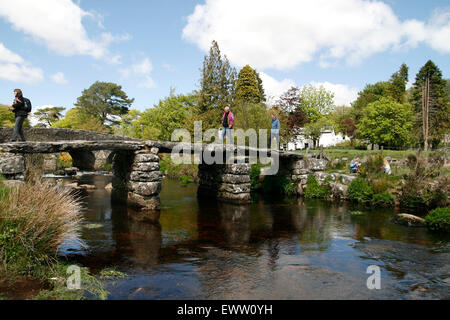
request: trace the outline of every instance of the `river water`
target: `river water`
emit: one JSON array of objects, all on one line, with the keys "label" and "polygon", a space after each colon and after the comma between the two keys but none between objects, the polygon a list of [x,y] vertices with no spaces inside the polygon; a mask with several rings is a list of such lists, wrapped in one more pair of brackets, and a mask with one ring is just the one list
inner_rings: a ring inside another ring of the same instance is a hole
[{"label": "river water", "polygon": [[[85,198],[86,214],[81,236],[87,248],[65,247],[63,252],[75,261],[91,268],[93,274],[104,268],[112,267],[127,274],[126,278],[116,279],[107,283],[107,288],[110,292],[109,299],[450,299],[450,245],[448,236],[430,233],[426,228],[408,228],[391,223],[394,210],[356,207],[344,203],[336,204],[323,201],[305,201],[301,199],[274,199],[258,197],[251,205],[237,206],[206,199],[197,199],[195,183],[184,187],[179,181],[164,179],[161,194],[161,216],[159,225],[136,221],[127,217],[132,211],[120,205],[111,205],[110,192],[104,189],[111,177],[91,176],[85,181],[98,187]],[[381,288],[369,290],[366,281],[372,274],[367,273],[367,268],[372,265],[380,267]],[[351,215],[352,211],[361,211],[360,215]]]}]

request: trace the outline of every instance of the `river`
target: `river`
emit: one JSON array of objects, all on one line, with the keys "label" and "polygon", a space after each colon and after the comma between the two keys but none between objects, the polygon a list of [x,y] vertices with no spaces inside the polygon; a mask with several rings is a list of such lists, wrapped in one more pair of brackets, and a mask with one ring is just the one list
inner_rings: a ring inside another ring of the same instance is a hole
[{"label": "river", "polygon": [[[335,204],[323,201],[307,201],[300,199],[271,199],[267,196],[256,198],[251,205],[237,206],[206,199],[197,199],[195,183],[185,186],[176,180],[164,179],[161,194],[161,214],[159,226],[127,218],[134,213],[122,205],[111,205],[110,192],[104,189],[111,177],[89,176],[85,182],[95,184],[97,189],[89,192],[84,201],[87,208],[82,233],[86,248],[64,246],[62,252],[76,262],[89,267],[94,274],[103,268],[112,267],[119,271],[126,273],[128,277],[107,281],[108,299],[450,299],[450,251],[449,236],[434,234],[423,228],[410,228],[397,225],[391,222],[394,210],[359,207],[344,203]],[[380,270],[381,288],[369,290],[366,281],[372,274],[367,272],[368,266],[378,266]],[[352,211],[360,211],[360,215],[351,215]]]}]

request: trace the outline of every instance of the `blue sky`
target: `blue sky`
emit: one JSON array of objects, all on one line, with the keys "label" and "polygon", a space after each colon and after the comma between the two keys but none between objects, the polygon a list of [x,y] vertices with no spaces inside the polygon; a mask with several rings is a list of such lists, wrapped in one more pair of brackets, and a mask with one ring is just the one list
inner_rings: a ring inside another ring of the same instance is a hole
[{"label": "blue sky", "polygon": [[217,40],[222,50],[238,69],[247,63],[261,71],[267,93],[274,98],[292,85],[320,84],[335,92],[337,104],[349,103],[366,84],[388,79],[404,61],[410,68],[410,81],[428,59],[433,60],[441,69],[445,77],[450,77],[450,7],[448,1],[396,0],[376,1],[354,0],[305,1],[301,0],[211,0],[207,1],[179,0],[158,1],[138,0],[121,1],[91,0],[72,1],[68,0],[0,0],[0,103],[11,103],[13,88],[22,88],[35,107],[50,105],[72,108],[81,91],[97,80],[118,83],[135,102],[132,107],[143,111],[168,95],[171,86],[179,93],[187,93],[197,89],[204,55],[212,39]]}]

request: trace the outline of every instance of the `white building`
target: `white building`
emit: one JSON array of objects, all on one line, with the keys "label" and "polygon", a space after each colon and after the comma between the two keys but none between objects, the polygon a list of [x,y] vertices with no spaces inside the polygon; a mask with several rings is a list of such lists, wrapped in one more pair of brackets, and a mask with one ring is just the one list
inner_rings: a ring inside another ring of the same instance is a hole
[{"label": "white building", "polygon": [[[334,129],[324,129],[319,139],[318,146],[326,147],[335,146],[346,141],[350,141],[350,137],[344,136],[340,133],[336,135]],[[313,140],[307,137],[302,133],[303,129],[299,129],[301,130],[298,135],[297,135],[288,142],[287,147],[288,150],[298,150],[312,148],[313,146]]]}]

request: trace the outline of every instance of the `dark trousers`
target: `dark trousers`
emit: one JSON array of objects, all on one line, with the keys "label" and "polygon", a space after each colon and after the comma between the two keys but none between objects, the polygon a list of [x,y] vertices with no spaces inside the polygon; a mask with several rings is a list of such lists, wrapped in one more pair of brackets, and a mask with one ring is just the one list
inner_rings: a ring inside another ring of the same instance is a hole
[{"label": "dark trousers", "polygon": [[13,132],[13,135],[11,141],[16,141],[19,135],[21,139],[23,141],[25,141],[25,139],[23,131],[23,124],[26,118],[26,116],[17,116]]},{"label": "dark trousers", "polygon": [[277,150],[281,149],[280,148],[280,137],[279,133],[271,133],[270,136],[268,146],[269,150],[271,147],[272,141],[275,137],[277,145]]}]

